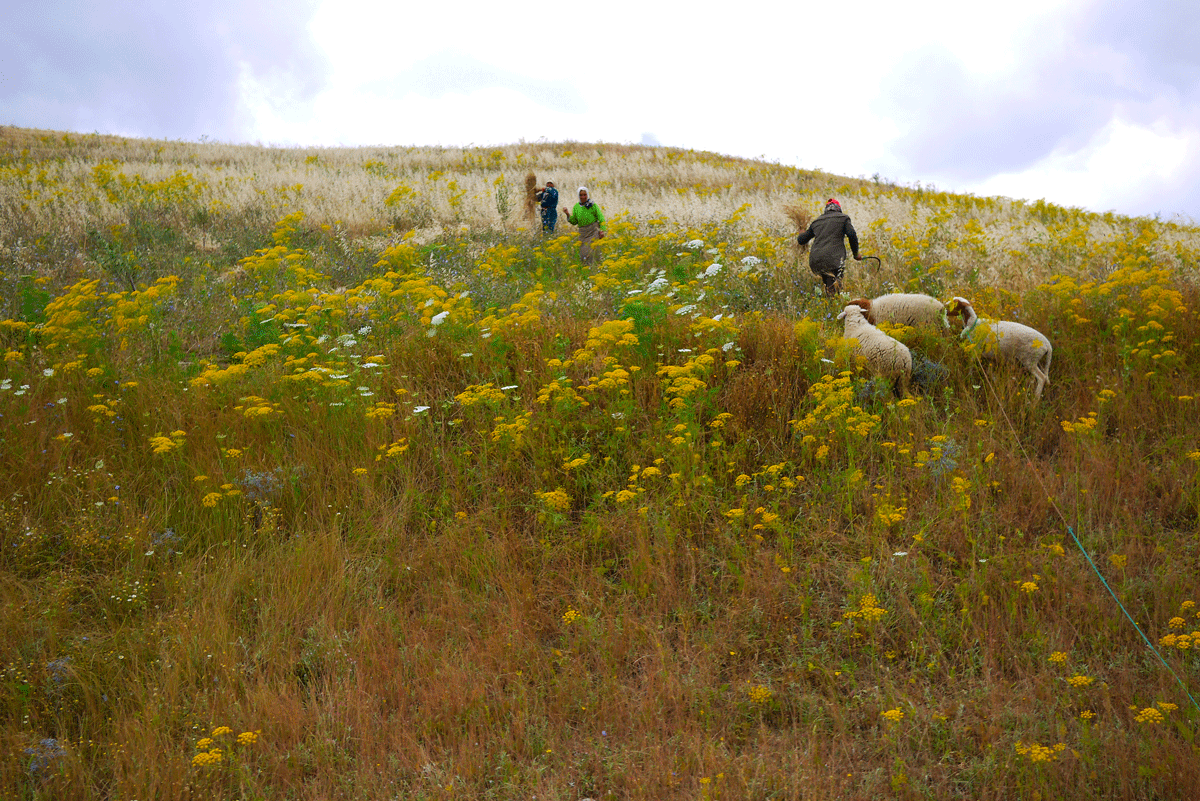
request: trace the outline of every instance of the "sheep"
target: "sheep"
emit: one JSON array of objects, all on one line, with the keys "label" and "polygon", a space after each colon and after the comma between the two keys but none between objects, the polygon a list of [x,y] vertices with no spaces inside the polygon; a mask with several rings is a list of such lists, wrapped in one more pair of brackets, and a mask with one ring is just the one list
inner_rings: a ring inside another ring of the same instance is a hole
[{"label": "sheep", "polygon": [[881,322],[887,322],[915,327],[921,325],[937,326],[939,322],[944,329],[949,329],[944,303],[935,298],[922,294],[896,294],[882,295],[873,299],[860,298],[849,301],[862,309],[867,321],[872,325],[877,325]]},{"label": "sheep", "polygon": [[860,305],[850,304],[836,318],[844,321],[844,338],[857,340],[856,351],[864,357],[873,372],[882,377],[893,380],[893,390],[899,398],[905,394],[912,371],[912,354],[906,346],[869,323]]},{"label": "sheep", "polygon": [[1049,339],[1033,328],[1013,321],[1000,321],[978,317],[970,302],[960,297],[954,297],[950,313],[960,315],[965,323],[960,338],[980,345],[984,357],[994,360],[1004,358],[1018,363],[1032,375],[1036,382],[1034,393],[1035,403],[1040,399],[1044,386],[1049,383],[1049,370],[1053,349]]}]

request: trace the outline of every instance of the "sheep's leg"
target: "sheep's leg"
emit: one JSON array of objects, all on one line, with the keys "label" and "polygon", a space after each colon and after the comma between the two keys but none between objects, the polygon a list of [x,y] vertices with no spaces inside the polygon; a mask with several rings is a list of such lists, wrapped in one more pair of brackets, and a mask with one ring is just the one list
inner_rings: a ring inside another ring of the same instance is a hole
[{"label": "sheep's leg", "polygon": [[1042,362],[1046,362],[1048,368],[1049,356],[1049,352],[1046,353],[1034,359],[1023,360],[1023,364],[1035,380],[1036,384],[1034,392],[1035,399],[1040,399],[1043,389],[1049,382],[1048,372],[1042,366]]}]

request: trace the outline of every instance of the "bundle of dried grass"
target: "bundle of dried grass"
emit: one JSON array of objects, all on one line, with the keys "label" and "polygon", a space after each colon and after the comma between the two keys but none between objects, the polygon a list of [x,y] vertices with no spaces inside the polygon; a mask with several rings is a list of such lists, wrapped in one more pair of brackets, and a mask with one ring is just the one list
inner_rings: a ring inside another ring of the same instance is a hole
[{"label": "bundle of dried grass", "polygon": [[526,217],[531,220],[535,219],[537,206],[539,198],[538,193],[537,179],[535,173],[531,172],[525,176],[525,209]]},{"label": "bundle of dried grass", "polygon": [[[804,208],[794,205],[786,205],[784,208],[786,215],[792,220],[796,227],[798,235],[804,232],[808,227],[812,220],[812,214]],[[800,246],[802,250],[805,246]]]}]

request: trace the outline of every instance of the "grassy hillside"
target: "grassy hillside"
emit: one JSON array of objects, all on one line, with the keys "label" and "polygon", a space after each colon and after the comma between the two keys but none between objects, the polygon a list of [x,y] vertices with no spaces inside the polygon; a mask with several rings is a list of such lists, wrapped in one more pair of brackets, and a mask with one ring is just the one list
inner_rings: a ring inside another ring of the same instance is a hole
[{"label": "grassy hillside", "polygon": [[[1193,799],[1199,795],[1200,648],[1200,318],[1200,227],[906,187],[688,151],[571,143],[483,148],[286,149],[121,139],[3,128],[0,140],[0,796],[14,799],[1015,798]],[[794,242],[787,205],[814,212],[836,195],[881,266],[851,263],[847,291],[866,296],[897,290],[970,297],[981,314],[1032,324],[1054,342],[1051,385],[1034,405],[1027,375],[984,361],[950,331],[894,329],[923,365],[913,394],[899,401],[860,365]],[[571,226],[543,239],[525,207],[525,175],[556,181],[567,204],[584,183],[611,220],[600,265],[581,267]],[[1149,648],[1098,574],[1154,646]]]}]

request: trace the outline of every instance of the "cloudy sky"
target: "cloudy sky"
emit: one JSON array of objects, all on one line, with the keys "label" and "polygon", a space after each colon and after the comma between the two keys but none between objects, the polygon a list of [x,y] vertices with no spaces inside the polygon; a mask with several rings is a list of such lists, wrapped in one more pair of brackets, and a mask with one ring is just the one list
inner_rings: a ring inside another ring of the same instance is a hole
[{"label": "cloudy sky", "polygon": [[983,194],[1038,199],[1100,211],[1200,218],[1200,13],[1197,0],[1012,0],[1002,5],[943,0],[850,0],[762,5],[668,3],[652,0],[517,4],[470,0],[423,4],[364,0],[0,0],[0,124],[173,139],[315,145],[486,145],[545,139],[659,144],[774,160],[786,164]]}]

